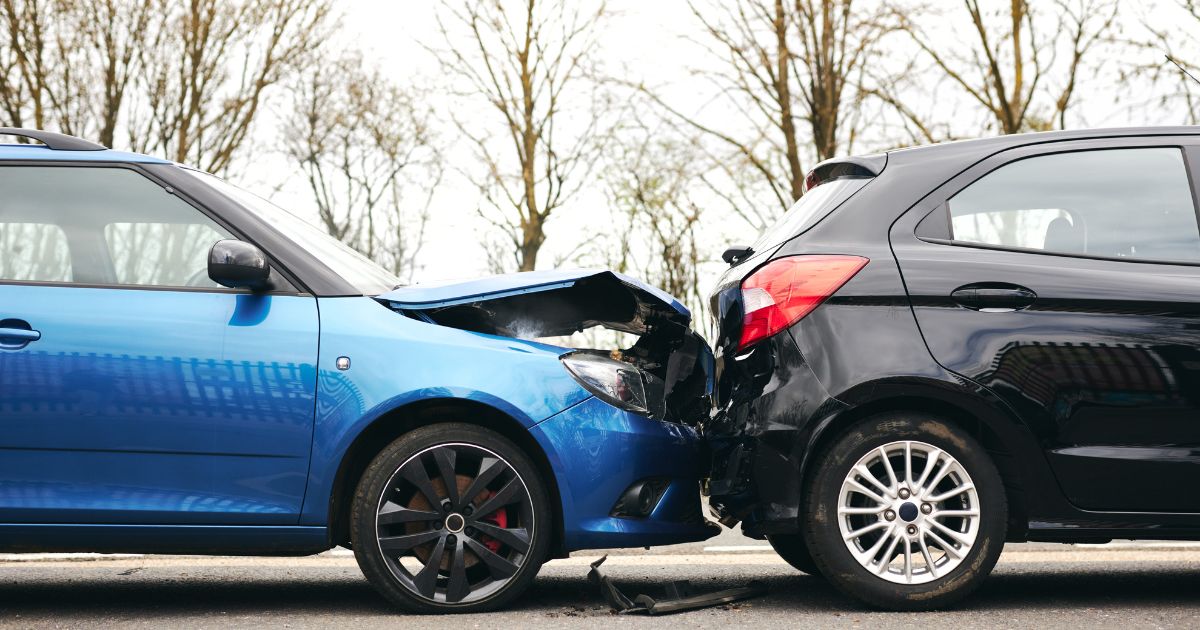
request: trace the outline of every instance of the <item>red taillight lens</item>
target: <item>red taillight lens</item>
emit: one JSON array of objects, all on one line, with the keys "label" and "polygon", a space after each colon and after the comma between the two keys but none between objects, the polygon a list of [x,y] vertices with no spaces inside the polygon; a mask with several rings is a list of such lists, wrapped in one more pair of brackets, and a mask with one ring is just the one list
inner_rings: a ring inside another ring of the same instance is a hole
[{"label": "red taillight lens", "polygon": [[757,342],[774,335],[804,317],[840,288],[870,261],[866,258],[855,256],[829,255],[799,255],[777,259],[761,267],[742,282],[742,298],[744,310],[743,324],[737,352],[742,351]]}]

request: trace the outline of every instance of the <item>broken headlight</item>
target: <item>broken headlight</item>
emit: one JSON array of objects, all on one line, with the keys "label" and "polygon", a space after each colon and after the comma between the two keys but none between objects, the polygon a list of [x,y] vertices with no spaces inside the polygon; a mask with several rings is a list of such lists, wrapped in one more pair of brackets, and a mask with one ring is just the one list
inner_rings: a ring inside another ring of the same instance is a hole
[{"label": "broken headlight", "polygon": [[580,385],[600,399],[619,408],[644,414],[651,414],[642,372],[630,364],[593,354],[576,352],[561,357],[562,362],[568,371]]}]

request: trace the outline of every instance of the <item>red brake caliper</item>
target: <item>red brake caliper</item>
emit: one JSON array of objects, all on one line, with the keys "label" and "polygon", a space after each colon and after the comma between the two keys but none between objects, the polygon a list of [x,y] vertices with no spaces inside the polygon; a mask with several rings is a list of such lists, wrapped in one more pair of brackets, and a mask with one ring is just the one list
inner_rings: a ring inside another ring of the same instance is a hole
[{"label": "red brake caliper", "polygon": [[[502,507],[494,512],[479,519],[501,528],[507,528],[508,521],[507,508]],[[501,542],[490,537],[484,536],[480,536],[484,546],[494,553],[498,552],[501,546]],[[494,496],[495,492],[490,492],[482,498],[484,502]]]}]

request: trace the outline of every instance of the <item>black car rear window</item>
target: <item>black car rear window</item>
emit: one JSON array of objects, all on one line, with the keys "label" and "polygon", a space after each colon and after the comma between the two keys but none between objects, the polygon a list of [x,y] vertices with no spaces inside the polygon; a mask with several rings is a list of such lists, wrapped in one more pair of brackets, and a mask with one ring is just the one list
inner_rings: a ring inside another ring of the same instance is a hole
[{"label": "black car rear window", "polygon": [[847,177],[827,182],[813,188],[792,205],[774,224],[766,229],[752,246],[753,251],[760,252],[778,245],[808,230],[870,182],[872,177]]}]

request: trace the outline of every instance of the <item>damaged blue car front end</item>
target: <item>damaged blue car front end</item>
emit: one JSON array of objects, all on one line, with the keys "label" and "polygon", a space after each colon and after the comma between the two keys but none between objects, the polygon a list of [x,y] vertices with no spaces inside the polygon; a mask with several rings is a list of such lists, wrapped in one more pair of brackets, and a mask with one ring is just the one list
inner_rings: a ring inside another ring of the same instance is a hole
[{"label": "damaged blue car front end", "polygon": [[[416,320],[507,343],[514,352],[543,356],[561,364],[560,377],[580,390],[567,407],[543,419],[530,419],[526,428],[545,455],[560,502],[558,555],[581,549],[666,545],[712,538],[720,529],[702,516],[699,488],[708,457],[696,425],[709,414],[714,359],[705,341],[689,329],[690,311],[673,297],[635,279],[611,271],[534,271],[489,277],[459,283],[402,287],[377,298],[393,310]],[[621,349],[570,348],[552,342],[596,326],[638,337],[632,347]],[[496,379],[512,378],[508,365],[493,364]],[[530,383],[544,391],[559,391],[561,383]],[[537,370],[544,379],[554,370]]]}]

